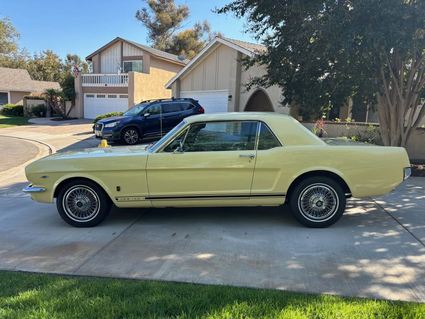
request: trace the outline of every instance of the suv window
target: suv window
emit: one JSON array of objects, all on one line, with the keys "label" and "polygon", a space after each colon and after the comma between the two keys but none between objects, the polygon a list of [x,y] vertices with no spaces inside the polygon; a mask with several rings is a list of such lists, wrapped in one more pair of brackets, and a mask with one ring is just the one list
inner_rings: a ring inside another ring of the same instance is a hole
[{"label": "suv window", "polygon": [[163,109],[163,113],[165,113],[180,112],[182,110],[181,107],[180,103],[163,103],[162,105]]},{"label": "suv window", "polygon": [[145,113],[149,113],[151,115],[159,115],[161,112],[161,104],[154,104],[147,108],[147,111],[146,109]]},{"label": "suv window", "polygon": [[263,123],[261,123],[259,139],[258,148],[258,150],[267,150],[276,147],[280,147],[281,145],[280,143],[275,136],[271,131],[268,126]]},{"label": "suv window", "polygon": [[254,150],[255,146],[256,133],[258,122],[252,121],[229,121],[225,122],[216,122],[198,123],[191,125],[188,133],[185,139],[183,147],[183,151],[188,152],[225,151],[248,150]]},{"label": "suv window", "polygon": [[189,102],[183,102],[181,103],[180,104],[181,110],[184,111],[192,109],[194,107],[193,104],[192,104]]}]

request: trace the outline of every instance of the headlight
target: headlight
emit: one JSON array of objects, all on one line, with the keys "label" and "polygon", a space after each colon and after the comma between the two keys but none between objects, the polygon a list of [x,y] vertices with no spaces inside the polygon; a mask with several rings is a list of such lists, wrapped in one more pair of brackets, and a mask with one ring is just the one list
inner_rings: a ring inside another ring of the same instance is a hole
[{"label": "headlight", "polygon": [[113,122],[105,124],[105,126],[103,127],[108,128],[112,128],[118,125],[119,121],[115,121],[117,122]]},{"label": "headlight", "polygon": [[408,167],[404,168],[404,180],[405,180],[411,176],[411,167]]}]

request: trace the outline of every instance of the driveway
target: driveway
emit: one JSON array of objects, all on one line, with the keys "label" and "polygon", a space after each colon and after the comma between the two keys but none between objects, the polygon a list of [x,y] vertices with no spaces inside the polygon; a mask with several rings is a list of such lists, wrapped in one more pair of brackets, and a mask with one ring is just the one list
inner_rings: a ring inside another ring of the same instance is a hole
[{"label": "driveway", "polygon": [[39,148],[31,142],[20,139],[4,137],[0,136],[0,148],[2,151],[2,157],[0,161],[0,172],[6,171],[15,167],[21,165],[37,156],[39,152]]},{"label": "driveway", "polygon": [[59,218],[54,205],[37,204],[19,190],[25,185],[25,178],[21,175],[0,184],[0,269],[116,277],[180,281],[283,289],[287,290],[425,302],[425,178],[412,178],[391,194],[381,198],[365,200],[349,200],[347,213],[337,224],[327,229],[309,229],[299,226],[286,208],[235,208],[149,209],[114,209],[106,222],[96,228],[80,229],[70,227]]}]

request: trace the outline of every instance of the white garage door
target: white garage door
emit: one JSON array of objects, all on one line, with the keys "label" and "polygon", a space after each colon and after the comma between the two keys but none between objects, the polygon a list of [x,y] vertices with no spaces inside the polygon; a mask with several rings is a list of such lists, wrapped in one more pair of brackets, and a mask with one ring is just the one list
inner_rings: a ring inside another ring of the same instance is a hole
[{"label": "white garage door", "polygon": [[218,91],[182,91],[180,95],[183,98],[192,98],[199,101],[199,104],[204,108],[206,113],[228,112],[228,90],[220,90]]},{"label": "white garage door", "polygon": [[128,110],[128,95],[120,94],[106,94],[86,93],[84,96],[84,118],[93,119],[99,115],[111,112],[122,112]]}]

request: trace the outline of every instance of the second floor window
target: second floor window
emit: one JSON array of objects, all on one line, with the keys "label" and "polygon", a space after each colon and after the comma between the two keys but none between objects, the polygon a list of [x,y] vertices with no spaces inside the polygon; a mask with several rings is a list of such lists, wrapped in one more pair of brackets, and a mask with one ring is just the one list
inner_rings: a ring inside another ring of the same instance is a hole
[{"label": "second floor window", "polygon": [[132,61],[124,61],[123,64],[123,72],[126,73],[133,71],[134,72],[143,72],[143,60],[134,60]]}]

